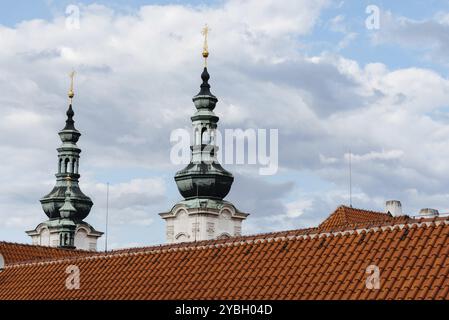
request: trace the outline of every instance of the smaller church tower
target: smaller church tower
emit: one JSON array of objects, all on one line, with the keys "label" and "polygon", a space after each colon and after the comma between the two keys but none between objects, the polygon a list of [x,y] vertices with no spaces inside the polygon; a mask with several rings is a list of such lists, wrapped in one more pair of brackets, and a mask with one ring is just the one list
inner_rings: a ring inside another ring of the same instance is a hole
[{"label": "smaller church tower", "polygon": [[33,244],[47,246],[65,248],[74,248],[88,250],[96,250],[98,238],[104,233],[95,230],[91,225],[83,221],[88,215],[93,205],[92,200],[81,191],[78,184],[80,176],[79,171],[79,164],[81,149],[76,146],[81,134],[75,127],[73,117],[74,117],[73,104],[74,93],[73,84],[75,73],[71,72],[71,84],[68,96],[70,101],[69,107],[67,113],[67,118],[65,127],[59,133],[62,143],[61,147],[57,149],[58,153],[58,170],[56,174],[56,184],[52,191],[40,200],[43,210],[50,219],[40,224],[34,229],[26,232],[32,239]]},{"label": "smaller church tower", "polygon": [[213,111],[218,100],[210,91],[209,81],[210,77],[207,68],[207,59],[209,55],[207,44],[208,29],[206,25],[203,31],[205,38],[203,54],[205,61],[205,66],[201,75],[202,81],[200,92],[192,98],[197,110],[191,118],[193,129],[193,143],[191,147],[191,160],[187,167],[176,173],[175,179],[179,191],[184,199],[176,204],[169,212],[159,214],[166,222],[166,235],[168,243],[189,242],[232,237],[241,235],[241,223],[247,218],[248,214],[240,211],[230,202],[223,200],[230,191],[234,178],[232,174],[223,168],[218,161],[217,157],[216,132],[219,119]]}]

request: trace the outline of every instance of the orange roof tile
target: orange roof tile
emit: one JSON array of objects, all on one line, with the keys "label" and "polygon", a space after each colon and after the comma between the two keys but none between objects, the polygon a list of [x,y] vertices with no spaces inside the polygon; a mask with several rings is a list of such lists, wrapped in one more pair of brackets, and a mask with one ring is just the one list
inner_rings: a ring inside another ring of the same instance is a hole
[{"label": "orange roof tile", "polygon": [[416,220],[405,215],[403,216],[393,217],[391,214],[360,209],[349,207],[342,205],[335,210],[331,215],[318,226],[319,231],[333,231],[349,229],[357,227],[365,226],[369,227],[371,225],[381,223],[398,223]]},{"label": "orange roof tile", "polygon": [[5,260],[5,264],[14,264],[22,262],[41,260],[55,259],[76,256],[85,255],[89,255],[93,253],[88,251],[76,250],[63,249],[48,247],[33,245],[4,242],[0,242],[0,252],[3,256]]},{"label": "orange roof tile", "polygon": [[[422,219],[413,219],[409,217],[388,217],[384,214],[344,207],[340,207],[318,228],[305,229],[227,239],[119,250],[106,253],[57,257],[47,256],[53,260],[26,263],[24,259],[18,259],[16,263],[7,265],[4,271],[0,273],[0,299],[215,299],[449,299],[449,217],[441,217]],[[80,272],[80,290],[68,290],[65,286],[67,277],[66,268],[71,265],[79,266]],[[367,268],[371,265],[378,266],[380,274],[380,290],[366,288]]]}]

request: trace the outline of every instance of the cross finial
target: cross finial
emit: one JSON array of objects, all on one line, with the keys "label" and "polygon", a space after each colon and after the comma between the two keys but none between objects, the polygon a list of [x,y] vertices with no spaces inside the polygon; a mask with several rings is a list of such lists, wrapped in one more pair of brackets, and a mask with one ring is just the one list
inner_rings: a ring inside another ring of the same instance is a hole
[{"label": "cross finial", "polygon": [[74,93],[74,78],[76,74],[77,73],[73,70],[69,75],[70,79],[71,79],[70,88],[68,94],[68,96],[70,100],[70,104],[72,104],[73,98],[75,94]]},{"label": "cross finial", "polygon": [[207,24],[205,24],[205,26],[202,30],[202,35],[204,35],[204,41],[203,52],[202,54],[205,60],[205,67],[207,67],[207,59],[209,55],[208,46],[208,36],[211,29],[209,28]]}]

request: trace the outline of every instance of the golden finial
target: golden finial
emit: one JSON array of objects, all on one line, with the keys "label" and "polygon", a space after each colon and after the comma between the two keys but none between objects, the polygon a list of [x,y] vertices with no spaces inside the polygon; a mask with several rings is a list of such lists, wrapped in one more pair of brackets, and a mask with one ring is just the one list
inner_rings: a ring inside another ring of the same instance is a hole
[{"label": "golden finial", "polygon": [[204,43],[203,50],[202,54],[205,60],[205,67],[207,67],[207,59],[209,55],[208,46],[208,35],[211,29],[209,28],[207,24],[205,24],[205,26],[202,30],[202,35],[204,35]]},{"label": "golden finial", "polygon": [[70,100],[70,104],[72,104],[73,98],[75,96],[74,89],[74,78],[77,72],[73,71],[69,74],[69,76],[71,80],[70,88],[68,94],[68,96]]}]

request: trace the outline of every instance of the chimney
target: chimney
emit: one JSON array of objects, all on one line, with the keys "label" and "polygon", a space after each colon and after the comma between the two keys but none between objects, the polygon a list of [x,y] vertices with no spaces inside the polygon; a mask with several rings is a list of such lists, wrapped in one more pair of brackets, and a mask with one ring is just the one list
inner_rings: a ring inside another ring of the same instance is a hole
[{"label": "chimney", "polygon": [[398,216],[402,215],[402,206],[400,201],[396,200],[388,200],[387,202],[386,200],[385,211],[386,213],[390,213],[394,216]]},{"label": "chimney", "polygon": [[419,214],[423,216],[433,217],[435,216],[439,216],[439,211],[437,209],[429,208],[424,208],[420,210]]}]

